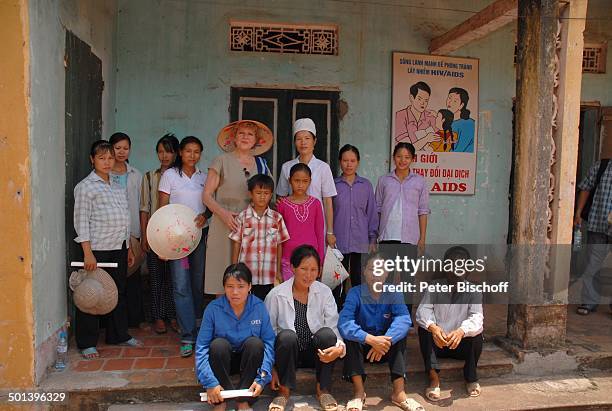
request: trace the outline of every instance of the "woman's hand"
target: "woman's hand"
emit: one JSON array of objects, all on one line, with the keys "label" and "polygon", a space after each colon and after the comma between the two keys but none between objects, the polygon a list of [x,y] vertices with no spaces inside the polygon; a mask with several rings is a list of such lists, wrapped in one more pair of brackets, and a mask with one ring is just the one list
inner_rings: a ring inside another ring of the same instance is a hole
[{"label": "woman's hand", "polygon": [[272,379],[270,385],[270,387],[273,391],[277,391],[280,387],[279,377],[278,374],[275,367],[274,369],[273,367],[272,374]]},{"label": "woman's hand", "polygon": [[128,248],[128,267],[132,267],[134,265],[135,261],[135,256],[133,251],[132,248]]},{"label": "woman's hand", "polygon": [[205,225],[207,220],[203,213],[202,214],[198,214],[194,220],[195,223],[197,228],[200,229]]},{"label": "woman's hand", "polygon": [[219,385],[215,386],[217,387],[209,388],[207,390],[207,402],[212,405],[217,404],[218,404],[224,401],[221,395],[221,391],[224,389]]},{"label": "woman's hand", "polygon": [[336,238],[334,234],[332,233],[327,233],[326,236],[327,243],[330,247],[335,248],[336,248]]},{"label": "woman's hand", "polygon": [[220,215],[221,219],[225,225],[229,228],[230,231],[236,231],[238,227],[235,220],[238,214],[239,213],[232,212],[224,209]]},{"label": "woman's hand", "polygon": [[319,348],[318,352],[319,360],[324,363],[328,363],[332,362],[338,358],[342,353],[344,348],[340,347],[330,347],[322,351]]},{"label": "woman's hand", "polygon": [[424,255],[425,249],[425,240],[419,239],[418,243],[417,244],[417,248],[418,256],[420,256]]},{"label": "woman's hand", "polygon": [[253,393],[253,397],[258,397],[263,391],[263,387],[256,382],[254,381],[250,387],[249,386],[249,391],[252,391]]},{"label": "woman's hand", "polygon": [[96,269],[97,267],[97,261],[95,257],[92,252],[90,252],[84,254],[84,269],[87,271],[92,271]]}]

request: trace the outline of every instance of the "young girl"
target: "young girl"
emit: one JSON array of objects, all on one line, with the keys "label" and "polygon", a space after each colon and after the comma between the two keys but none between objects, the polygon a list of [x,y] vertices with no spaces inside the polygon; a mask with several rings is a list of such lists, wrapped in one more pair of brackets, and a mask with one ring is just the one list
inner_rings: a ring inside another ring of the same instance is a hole
[{"label": "young girl", "polygon": [[294,249],[300,245],[307,244],[315,247],[320,256],[325,256],[325,242],[323,224],[323,213],[320,201],[306,193],[311,182],[311,170],[305,163],[298,163],[292,166],[289,175],[289,182],[293,193],[287,197],[281,198],[277,203],[277,211],[282,215],[291,238],[282,244],[282,250],[281,269],[284,282],[293,276],[289,259]]},{"label": "young girl", "polygon": [[302,163],[308,166],[311,171],[311,183],[308,189],[307,193],[322,202],[324,209],[324,228],[325,240],[330,246],[335,247],[336,243],[336,238],[333,230],[334,226],[333,219],[333,207],[332,198],[337,194],[335,188],[333,175],[328,164],[314,156],[314,149],[317,141],[315,123],[309,118],[302,118],[295,121],[293,128],[293,134],[294,144],[299,156],[292,160],[288,161],[283,164],[279,178],[276,192],[278,196],[286,196],[291,193],[289,180],[290,176],[290,171],[294,164]]},{"label": "young girl", "polygon": [[454,115],[450,110],[442,109],[438,111],[436,119],[436,126],[439,130],[435,133],[439,137],[439,141],[431,142],[431,148],[436,152],[448,152],[453,151],[455,145],[458,139],[457,133],[453,131],[452,127],[454,119]]},{"label": "young girl", "polygon": [[[414,159],[415,149],[413,144],[403,142],[396,145],[393,152],[393,160],[396,168],[391,172],[380,177],[377,184],[375,196],[380,219],[378,240],[380,244],[395,244],[395,246],[387,246],[382,251],[390,258],[394,258],[397,253],[412,259],[424,253],[427,223],[427,216],[430,212],[428,204],[429,193],[425,179],[420,175],[411,171],[410,166]],[[408,271],[402,271],[402,281],[409,281],[412,277]]]},{"label": "young girl", "polygon": [[[193,352],[193,348],[197,335],[197,323],[201,321],[203,310],[203,290],[206,236],[204,232],[201,241],[189,256],[182,259],[170,261],[170,268],[172,275],[174,296],[178,321],[181,331],[181,355],[188,358]],[[196,137],[188,136],[181,141],[178,154],[173,167],[168,169],[162,176],[159,185],[159,208],[169,204],[181,204],[191,207],[198,215],[195,220],[198,228],[203,228],[207,220],[204,216],[205,208],[202,202],[202,193],[206,179],[206,174],[197,168],[203,148],[201,141]]]},{"label": "young girl", "polygon": [[135,327],[148,328],[144,321],[143,300],[142,296],[140,272],[139,267],[143,257],[140,247],[140,237],[141,237],[139,212],[140,208],[140,193],[142,181],[142,174],[136,169],[128,164],[131,145],[130,137],[124,133],[118,132],[111,135],[109,142],[113,147],[115,154],[115,162],[112,170],[110,174],[113,183],[122,187],[126,190],[130,217],[130,233],[131,237],[130,242],[134,252],[137,265],[128,267],[128,276],[126,286],[126,291],[128,314],[128,323],[130,327]]},{"label": "young girl", "polygon": [[375,248],[378,226],[378,215],[373,187],[369,180],[357,175],[360,158],[359,150],[354,146],[347,144],[340,149],[339,157],[342,175],[335,180],[337,195],[334,199],[334,230],[336,234],[337,246],[344,256],[342,263],[349,273],[352,287],[361,284],[361,254],[367,253],[371,249]]},{"label": "young girl", "polygon": [[159,169],[149,171],[144,175],[142,183],[140,201],[141,245],[143,251],[147,253],[147,265],[151,281],[151,314],[154,325],[154,331],[159,334],[166,333],[166,320],[170,321],[170,325],[173,330],[178,331],[178,325],[176,321],[176,316],[174,298],[172,294],[172,281],[168,262],[160,259],[149,247],[146,234],[147,227],[150,216],[159,208],[158,201],[158,189],[160,179],[164,172],[173,165],[179,149],[179,140],[172,134],[166,134],[156,143],[156,150],[160,165]]},{"label": "young girl", "polygon": [[[127,275],[127,267],[133,263],[134,257],[129,245],[130,233],[130,218],[125,190],[113,183],[110,176],[115,160],[112,144],[104,140],[98,140],[91,146],[90,159],[94,170],[75,187],[74,225],[77,236],[74,241],[81,244],[84,256],[84,269],[90,271],[96,269],[98,262],[117,262],[118,268],[106,268],[117,286],[118,296],[117,307],[107,315],[106,340],[107,344],[121,344],[137,347],[142,346],[141,342],[128,335],[128,322],[125,290]],[[76,343],[84,358],[89,359],[97,358],[99,355],[96,349],[98,338],[100,316],[85,313],[76,308]]]}]

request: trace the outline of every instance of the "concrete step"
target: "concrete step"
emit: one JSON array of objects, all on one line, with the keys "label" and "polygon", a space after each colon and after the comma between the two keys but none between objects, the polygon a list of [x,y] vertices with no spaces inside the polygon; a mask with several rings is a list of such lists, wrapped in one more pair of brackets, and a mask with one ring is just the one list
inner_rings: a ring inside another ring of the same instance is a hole
[{"label": "concrete step", "polygon": [[[187,402],[199,398],[199,393],[203,390],[196,378],[194,370],[186,368],[175,370],[132,370],[128,372],[116,371],[76,372],[69,370],[62,372],[51,373],[48,379],[43,382],[41,389],[48,391],[59,391],[68,393],[72,409],[91,409],[102,404],[173,402]],[[510,356],[493,344],[486,343],[479,364],[479,375],[483,378],[499,377],[511,373],[513,369],[513,362]],[[426,379],[420,354],[413,347],[409,352],[407,374],[407,386],[423,383]],[[387,364],[366,364],[368,386],[377,387],[388,387],[390,383]],[[314,370],[300,369],[298,373],[296,395],[314,395],[316,383]],[[445,381],[462,381],[462,362],[450,359],[441,359],[441,374]],[[342,380],[342,364],[340,360],[334,371],[335,388],[342,390],[350,390],[350,385]],[[266,389],[266,395],[273,395],[272,391]]]}]

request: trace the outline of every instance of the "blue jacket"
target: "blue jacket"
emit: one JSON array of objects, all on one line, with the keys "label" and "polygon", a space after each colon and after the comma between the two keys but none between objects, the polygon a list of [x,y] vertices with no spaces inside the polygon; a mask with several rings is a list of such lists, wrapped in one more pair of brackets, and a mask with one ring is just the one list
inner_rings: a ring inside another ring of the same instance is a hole
[{"label": "blue jacket", "polygon": [[410,315],[405,304],[401,293],[383,293],[377,301],[372,297],[366,284],[361,284],[360,286],[351,288],[347,296],[342,310],[339,317],[338,326],[340,333],[345,340],[355,341],[364,344],[367,334],[378,336],[384,335],[392,337],[392,345],[405,338],[412,323]]},{"label": "blue jacket", "polygon": [[224,296],[209,303],[205,311],[196,344],[195,358],[196,364],[196,374],[199,380],[205,388],[211,388],[220,384],[218,380],[211,369],[209,359],[209,348],[212,341],[216,338],[225,338],[230,344],[234,352],[240,351],[245,340],[252,336],[260,338],[264,344],[264,357],[255,381],[263,387],[271,381],[271,375],[274,358],[274,352],[275,334],[272,328],[267,310],[263,302],[253,295],[249,295],[243,312],[240,319],[237,318],[229,303],[228,299]]}]

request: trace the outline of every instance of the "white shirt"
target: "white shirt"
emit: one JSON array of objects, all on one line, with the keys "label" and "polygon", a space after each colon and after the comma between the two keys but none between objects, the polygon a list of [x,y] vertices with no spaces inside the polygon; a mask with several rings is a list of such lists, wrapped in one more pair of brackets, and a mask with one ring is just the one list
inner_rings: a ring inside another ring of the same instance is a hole
[{"label": "white shirt", "polygon": [[[142,173],[138,170],[127,163],[126,162],[127,170],[127,185],[126,190],[129,209],[130,221],[130,234],[135,237],[140,238],[140,194],[142,182]],[[116,183],[121,179],[117,178],[121,176],[121,175],[111,172],[109,177]]]},{"label": "white shirt", "polygon": [[381,234],[379,240],[380,241],[388,240],[401,241],[402,237],[401,232],[402,228],[403,208],[403,197],[404,196],[400,195],[394,205],[389,215],[388,223]]},{"label": "white shirt", "polygon": [[[323,203],[323,197],[333,197],[337,195],[334,179],[330,168],[328,164],[318,159],[313,155],[308,165],[312,172],[311,183],[306,193],[316,198]],[[287,196],[291,194],[291,188],[289,182],[290,171],[292,166],[300,162],[299,157],[286,162],[282,165],[281,174],[277,185],[276,194],[280,196]]]},{"label": "white shirt", "polygon": [[[336,304],[330,288],[324,284],[315,280],[309,288],[306,318],[310,331],[314,334],[320,329],[324,327],[328,327],[333,330],[337,338],[336,346],[343,346],[342,358],[345,354],[345,345],[337,327],[339,317]],[[292,289],[294,281],[293,277],[278,286],[274,287],[268,294],[265,299],[265,304],[269,314],[272,327],[276,334],[285,329],[291,330],[295,332],[295,310],[293,293]]]},{"label": "white shirt", "polygon": [[[435,324],[441,327],[446,334],[460,328],[464,331],[466,337],[473,337],[483,332],[483,309],[481,301],[481,294],[475,293],[467,293],[455,294],[451,300],[450,294],[437,293],[433,294],[426,292],[416,312],[416,321],[419,326],[427,330],[431,324]],[[441,300],[452,304],[436,303]]]},{"label": "white shirt", "polygon": [[202,200],[202,194],[207,176],[207,174],[197,168],[190,178],[184,173],[179,174],[175,167],[166,170],[160,180],[158,190],[170,195],[169,204],[180,204],[188,206],[194,210],[198,214],[205,212],[205,207]]}]

